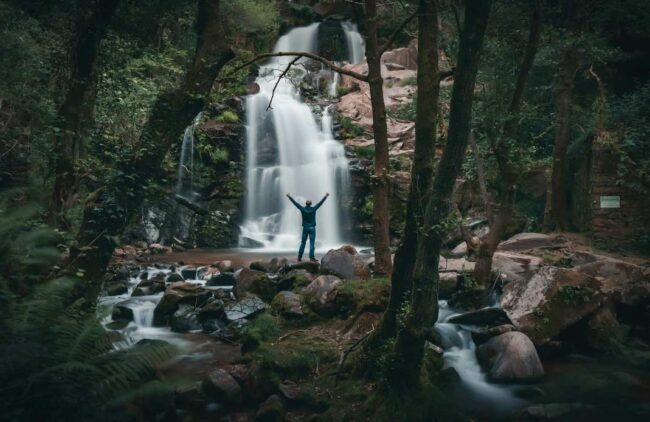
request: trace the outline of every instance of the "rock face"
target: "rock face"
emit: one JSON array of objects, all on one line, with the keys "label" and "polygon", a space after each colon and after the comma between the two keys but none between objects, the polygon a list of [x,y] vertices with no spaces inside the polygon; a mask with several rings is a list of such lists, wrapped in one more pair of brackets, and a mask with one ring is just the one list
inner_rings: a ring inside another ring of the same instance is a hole
[{"label": "rock face", "polygon": [[213,294],[200,285],[188,283],[175,283],[166,289],[162,299],[156,306],[154,310],[154,318],[153,322],[154,326],[166,326],[170,318],[178,309],[180,304],[184,303],[196,306],[200,306],[208,300]]},{"label": "rock face", "polygon": [[544,369],[538,356],[534,345],[526,335],[520,332],[511,331],[494,337],[481,346],[477,350],[477,356],[479,360],[487,369],[489,378],[494,381],[499,381],[506,382],[510,381],[521,382],[528,382],[536,380],[544,376]]},{"label": "rock face", "polygon": [[327,274],[332,274],[345,279],[354,280],[367,280],[370,276],[370,270],[369,266],[363,258],[359,256],[356,250],[350,246],[344,246],[338,249],[329,251],[321,260],[321,272]]},{"label": "rock face", "polygon": [[343,282],[338,277],[329,275],[324,275],[317,278],[302,290],[302,294],[311,308],[320,315],[325,316],[331,316],[337,312],[339,305],[337,302],[337,287]]},{"label": "rock face", "polygon": [[603,257],[593,262],[575,267],[576,271],[596,277],[603,277],[602,284],[602,293],[611,297],[616,303],[620,303],[628,306],[637,306],[645,302],[650,296],[650,268],[646,268],[619,260]]},{"label": "rock face", "polygon": [[281,315],[287,318],[296,318],[304,315],[302,308],[300,295],[289,291],[281,291],[276,295],[271,304],[272,308]]},{"label": "rock face", "polygon": [[276,289],[272,282],[269,279],[266,273],[259,271],[244,268],[235,273],[236,283],[234,290],[236,296],[240,298],[245,296],[246,293],[252,293],[258,296],[266,302],[270,302],[275,295]]},{"label": "rock face", "polygon": [[520,233],[499,244],[498,250],[505,251],[523,251],[538,248],[549,247],[553,245],[551,237],[547,235],[538,233]]},{"label": "rock face", "polygon": [[524,282],[530,279],[543,263],[542,259],[531,255],[527,255],[513,252],[498,251],[493,256],[493,271],[498,272],[502,279],[506,282],[514,281],[515,282]]},{"label": "rock face", "polygon": [[573,269],[565,269],[554,267],[542,267],[527,283],[521,282],[514,282],[506,285],[501,299],[502,308],[515,326],[527,335],[537,345],[542,345],[568,327],[591,313],[600,306],[603,299],[599,280]]}]

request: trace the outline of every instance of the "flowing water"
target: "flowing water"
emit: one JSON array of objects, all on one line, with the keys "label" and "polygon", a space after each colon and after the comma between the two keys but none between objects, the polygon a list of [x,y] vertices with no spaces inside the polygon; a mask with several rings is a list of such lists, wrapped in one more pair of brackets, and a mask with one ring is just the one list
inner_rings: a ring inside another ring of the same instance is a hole
[{"label": "flowing water", "polygon": [[176,190],[175,194],[192,202],[195,198],[196,194],[194,191],[194,152],[195,130],[200,120],[201,114],[199,113],[191,124],[185,130],[181,147],[181,153],[178,170]]},{"label": "flowing water", "polygon": [[[275,86],[279,76],[293,57],[276,57],[269,63],[261,67],[257,81],[261,92],[247,98],[247,176],[244,221],[241,227],[241,246],[248,246],[253,239],[255,245],[262,246],[267,250],[293,250],[299,242],[300,226],[300,214],[284,195],[289,192],[301,203],[310,198],[316,204],[328,191],[331,195],[318,212],[319,231],[317,248],[322,249],[338,245],[345,239],[341,230],[342,209],[341,198],[348,194],[349,186],[349,169],[343,146],[335,140],[332,131],[332,118],[329,106],[324,108],[304,103],[295,84],[306,81],[307,73],[303,66],[294,66],[292,71]],[[317,37],[319,23],[293,29],[278,40],[274,52],[289,51],[318,52]],[[353,24],[344,23],[343,28],[345,33],[350,62],[362,61],[364,53],[363,40]],[[336,94],[337,76],[333,76],[327,90],[330,97]],[[272,105],[269,109],[272,94]]]},{"label": "flowing water", "polygon": [[514,387],[505,385],[490,383],[486,374],[481,367],[476,356],[476,347],[472,338],[471,332],[460,325],[446,322],[452,317],[461,313],[449,307],[447,301],[441,300],[439,304],[439,317],[434,329],[439,333],[444,351],[443,357],[446,367],[454,367],[462,382],[459,393],[467,409],[478,409],[481,414],[488,413],[496,419],[505,416],[522,407],[527,402],[515,396]]}]

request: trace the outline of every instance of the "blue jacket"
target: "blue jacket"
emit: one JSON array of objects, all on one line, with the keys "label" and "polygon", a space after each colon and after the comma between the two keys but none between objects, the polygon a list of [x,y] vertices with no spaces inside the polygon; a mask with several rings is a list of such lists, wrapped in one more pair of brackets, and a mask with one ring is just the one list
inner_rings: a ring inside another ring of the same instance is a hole
[{"label": "blue jacket", "polygon": [[314,206],[310,206],[308,205],[302,206],[298,203],[290,196],[288,197],[294,205],[300,210],[302,217],[302,228],[314,228],[316,225],[316,212],[318,209],[324,202],[327,198],[327,194],[321,201]]}]

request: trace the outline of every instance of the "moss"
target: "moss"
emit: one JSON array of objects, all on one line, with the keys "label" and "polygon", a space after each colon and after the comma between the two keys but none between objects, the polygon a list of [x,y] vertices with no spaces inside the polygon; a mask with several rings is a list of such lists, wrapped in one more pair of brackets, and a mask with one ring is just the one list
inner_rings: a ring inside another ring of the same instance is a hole
[{"label": "moss", "polygon": [[417,83],[417,77],[415,76],[411,76],[413,77],[406,78],[400,81],[399,84],[401,87],[410,86],[415,86]]},{"label": "moss", "polygon": [[242,336],[242,351],[245,352],[254,349],[264,342],[269,341],[278,337],[281,331],[280,328],[280,323],[278,318],[268,313],[263,313],[257,317],[244,328]]},{"label": "moss", "polygon": [[390,288],[389,278],[382,277],[369,280],[364,282],[352,281],[344,281],[338,288],[338,294],[344,295],[351,298],[356,312],[365,311],[372,311],[379,312],[384,310],[387,304]]},{"label": "moss", "polygon": [[365,133],[363,129],[352,121],[352,119],[346,116],[339,116],[339,120],[341,135],[346,139],[354,138],[359,137]]},{"label": "moss", "polygon": [[575,305],[588,303],[592,296],[593,292],[590,288],[586,287],[578,286],[562,286],[559,291],[559,296],[566,304],[571,305]]},{"label": "moss", "polygon": [[222,114],[218,116],[215,120],[220,123],[229,123],[233,124],[239,122],[239,118],[236,113],[235,113],[231,111],[227,110],[222,113]]}]

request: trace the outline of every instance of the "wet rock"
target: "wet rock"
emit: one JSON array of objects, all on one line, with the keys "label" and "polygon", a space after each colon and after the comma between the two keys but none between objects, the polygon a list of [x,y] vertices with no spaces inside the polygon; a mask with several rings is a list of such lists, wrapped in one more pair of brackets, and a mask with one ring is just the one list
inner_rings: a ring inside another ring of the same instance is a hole
[{"label": "wet rock", "polygon": [[484,343],[493,337],[503,334],[507,332],[516,331],[516,328],[511,324],[505,324],[499,326],[486,328],[482,328],[475,330],[471,331],[472,338],[475,344],[479,345]]},{"label": "wet rock", "polygon": [[237,302],[229,304],[224,307],[224,312],[227,320],[234,321],[253,316],[258,313],[264,310],[267,306],[260,298],[252,294],[248,294]]},{"label": "wet rock", "polygon": [[289,269],[289,272],[293,270],[301,270],[299,269],[305,270],[312,274],[319,274],[320,270],[320,263],[318,262],[306,261],[301,261],[303,262],[298,262],[289,266],[288,271]]},{"label": "wet rock", "polygon": [[303,288],[301,292],[309,306],[317,313],[322,316],[332,316],[348,306],[347,298],[339,297],[337,287],[343,282],[338,277],[329,275],[318,276],[312,283],[310,283],[307,287]]},{"label": "wet rock", "polygon": [[227,332],[228,331],[226,323],[219,319],[214,318],[212,319],[207,319],[202,322],[201,325],[203,332],[209,334],[215,334],[221,337],[228,337]]},{"label": "wet rock", "polygon": [[240,298],[244,296],[247,293],[251,293],[256,295],[266,302],[270,302],[276,294],[276,288],[265,272],[264,272],[244,268],[235,273],[236,282],[234,290],[235,295]]},{"label": "wet rock", "polygon": [[545,248],[553,246],[552,239],[549,235],[538,233],[520,233],[513,236],[509,239],[500,243],[497,250],[504,251],[522,251],[540,248]]},{"label": "wet rock", "polygon": [[106,295],[109,296],[115,296],[125,294],[128,292],[128,287],[127,283],[123,282],[119,282],[117,283],[113,283],[107,286],[106,289]]},{"label": "wet rock", "polygon": [[250,269],[264,272],[269,273],[276,273],[284,269],[289,266],[288,260],[285,258],[281,258],[275,257],[268,261],[255,261],[251,263],[249,267]]},{"label": "wet rock", "polygon": [[294,269],[287,272],[283,277],[279,278],[276,284],[278,289],[283,290],[292,290],[293,288],[306,286],[310,283],[316,278],[313,274],[308,271],[304,269]]},{"label": "wet rock", "polygon": [[201,280],[206,271],[206,268],[202,267],[197,268],[195,267],[188,267],[181,270],[181,276],[186,280]]},{"label": "wet rock", "polygon": [[517,329],[525,333],[537,345],[542,345],[579,320],[590,314],[599,307],[603,299],[600,289],[600,281],[590,276],[583,274],[573,269],[565,269],[554,267],[542,267],[527,283],[521,282],[506,283],[501,300],[501,306]]},{"label": "wet rock", "polygon": [[162,298],[154,310],[154,318],[153,322],[155,326],[162,326],[167,325],[169,319],[178,309],[180,304],[183,303],[199,307],[203,305],[212,296],[212,292],[199,285],[188,283],[175,283],[166,289]]},{"label": "wet rock", "polygon": [[497,251],[493,256],[493,272],[497,272],[500,277],[506,282],[514,281],[517,282],[524,282],[529,280],[532,276],[540,267],[543,263],[542,259],[531,255],[527,255],[513,252],[503,252]]},{"label": "wet rock", "polygon": [[220,318],[224,316],[224,311],[225,303],[223,299],[216,298],[212,298],[207,304],[200,308],[198,312],[199,316],[199,319],[204,320],[214,318]]},{"label": "wet rock", "polygon": [[225,272],[235,272],[234,267],[232,261],[228,260],[217,261],[216,266],[220,272],[224,273]]},{"label": "wet rock", "polygon": [[128,300],[119,303],[114,306],[111,315],[111,319],[114,321],[134,321],[134,316],[132,306],[136,303],[132,301]]},{"label": "wet rock", "polygon": [[192,331],[201,330],[202,326],[199,320],[197,311],[194,306],[187,304],[180,304],[177,310],[170,318],[170,322],[171,330],[175,332],[184,333]]},{"label": "wet rock", "polygon": [[174,272],[171,272],[167,277],[165,281],[168,283],[171,283],[180,282],[184,281],[183,277],[179,274]]},{"label": "wet rock", "polygon": [[132,297],[152,295],[165,291],[165,283],[154,279],[148,279],[140,282],[134,289],[131,295]]},{"label": "wet rock", "polygon": [[242,236],[241,236],[239,240],[239,246],[243,248],[260,248],[265,247],[263,243],[248,237]]},{"label": "wet rock", "polygon": [[272,308],[281,315],[286,318],[297,318],[303,316],[304,314],[301,303],[301,296],[290,291],[280,291],[274,298],[271,304]]},{"label": "wet rock", "polygon": [[453,385],[458,384],[462,381],[460,376],[457,371],[454,367],[448,367],[441,370],[440,373],[441,378],[445,383]]},{"label": "wet rock", "polygon": [[[480,309],[486,306],[488,302],[488,291],[486,291],[484,287],[478,287],[469,289],[465,288],[457,289],[451,295],[448,300],[449,304],[453,307],[461,309],[476,310]],[[463,274],[459,275],[458,274],[459,284],[463,283]]]},{"label": "wet rock", "polygon": [[335,275],[342,278],[352,280],[367,280],[370,276],[370,269],[365,259],[358,255],[357,251],[351,246],[347,245],[335,250],[331,250],[321,259],[321,273]]},{"label": "wet rock", "polygon": [[241,403],[242,399],[242,393],[240,385],[237,382],[227,371],[218,368],[210,371],[205,377],[202,382],[202,389],[208,398],[227,405],[235,406]]},{"label": "wet rock", "polygon": [[268,397],[259,407],[255,417],[255,421],[266,422],[281,422],[285,420],[284,418],[286,411],[280,397],[274,394]]},{"label": "wet rock", "polygon": [[534,345],[530,339],[524,334],[519,332],[507,332],[491,339],[477,349],[477,356],[481,364],[485,366],[488,372],[488,376],[492,381],[509,382],[529,382],[539,379],[544,376],[544,371]]},{"label": "wet rock", "polygon": [[154,243],[149,246],[149,250],[150,250],[152,254],[162,254],[169,253],[173,252],[171,247],[162,245],[158,243]]},{"label": "wet rock", "polygon": [[221,273],[214,275],[209,279],[207,280],[206,285],[209,286],[233,286],[237,283],[234,274],[230,272],[221,272]]},{"label": "wet rock", "polygon": [[469,312],[449,318],[448,322],[456,324],[472,325],[476,325],[493,327],[506,324],[510,324],[510,321],[505,311],[500,308],[489,307],[478,310],[477,311]]}]

